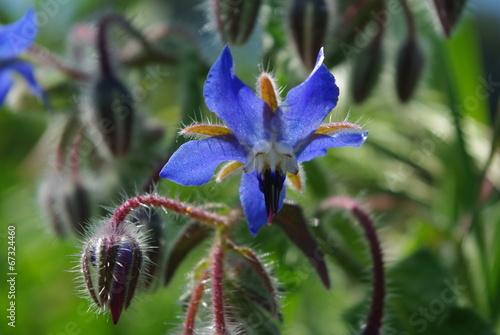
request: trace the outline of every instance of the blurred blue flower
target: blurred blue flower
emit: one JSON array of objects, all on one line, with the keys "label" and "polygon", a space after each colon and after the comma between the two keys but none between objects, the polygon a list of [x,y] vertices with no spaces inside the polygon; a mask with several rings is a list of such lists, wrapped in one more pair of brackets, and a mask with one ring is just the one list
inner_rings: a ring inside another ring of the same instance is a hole
[{"label": "blurred blue flower", "polygon": [[284,183],[287,176],[296,187],[300,189],[299,163],[325,155],[327,148],[347,146],[360,147],[367,137],[367,132],[357,125],[346,122],[322,124],[323,120],[336,105],[338,100],[339,90],[335,83],[335,79],[323,63],[323,50],[320,51],[313,71],[302,84],[290,90],[285,99],[281,104],[273,81],[266,72],[259,77],[258,96],[234,74],[234,66],[229,48],[227,46],[209,72],[204,88],[205,101],[209,109],[213,112],[224,122],[226,126],[203,124],[192,125],[184,129],[181,133],[204,135],[210,137],[185,143],[175,152],[160,173],[160,176],[186,186],[199,186],[208,182],[219,164],[226,161],[232,161],[220,170],[217,180],[222,179],[239,168],[244,169],[239,194],[251,233],[255,235],[262,226],[271,221],[273,216],[281,209],[286,191]]},{"label": "blurred blue flower", "polygon": [[33,9],[30,8],[22,18],[15,22],[0,27],[0,107],[3,103],[7,94],[13,83],[12,71],[18,72],[27,81],[29,88],[33,94],[39,97],[43,98],[43,91],[36,81],[34,75],[32,66],[27,62],[17,59],[18,56],[32,45],[37,35],[38,31],[36,20],[36,15]]}]

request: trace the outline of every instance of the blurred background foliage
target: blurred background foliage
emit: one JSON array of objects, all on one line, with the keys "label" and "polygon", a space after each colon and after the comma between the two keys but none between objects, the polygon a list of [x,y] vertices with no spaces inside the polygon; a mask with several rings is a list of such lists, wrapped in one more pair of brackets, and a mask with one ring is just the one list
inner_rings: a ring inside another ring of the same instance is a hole
[{"label": "blurred background foliage", "polygon": [[[387,289],[383,334],[495,334],[500,328],[500,236],[500,161],[498,155],[500,71],[500,4],[494,0],[446,1],[465,6],[449,37],[444,34],[433,1],[409,1],[419,48],[401,56],[401,46],[409,41],[407,19],[399,1],[387,1],[387,9],[392,8],[380,39],[350,34],[374,19],[368,14],[383,2],[330,0],[323,41],[327,55],[325,62],[335,76],[341,92],[339,104],[330,116],[336,122],[348,117],[370,131],[368,139],[361,149],[341,148],[330,150],[325,157],[303,164],[307,177],[305,193],[289,193],[289,198],[301,205],[327,257],[332,288],[326,291],[301,252],[274,226],[266,227],[253,239],[243,223],[237,230],[236,241],[265,255],[282,287],[283,334],[357,334],[366,320],[370,300],[371,262],[362,233],[351,217],[339,211],[320,210],[319,204],[331,195],[352,195],[367,207],[375,218],[385,257]],[[178,269],[169,285],[141,295],[115,327],[108,316],[88,312],[88,301],[78,297],[73,270],[80,247],[77,237],[60,238],[52,229],[40,188],[59,189],[62,184],[48,181],[64,120],[73,112],[79,113],[89,94],[89,82],[75,81],[31,53],[25,56],[36,66],[38,79],[51,99],[52,111],[44,111],[40,101],[28,95],[20,81],[0,110],[0,220],[1,224],[0,293],[2,316],[7,312],[6,270],[7,226],[15,225],[17,242],[16,329],[9,328],[4,315],[0,324],[0,334],[172,334],[179,331],[183,313],[180,299],[189,281],[187,275],[208,248],[207,243],[195,249]],[[183,140],[177,137],[179,125],[213,118],[203,104],[202,89],[206,73],[224,45],[209,12],[211,1],[96,1],[38,0],[1,2],[0,23],[15,22],[32,5],[39,14],[40,32],[36,43],[79,70],[95,74],[96,51],[85,35],[104,13],[120,13],[170,57],[155,59],[141,51],[139,44],[118,28],[113,30],[112,48],[119,70],[119,76],[136,97],[135,109],[141,113],[141,136],[133,141],[130,155],[107,166],[87,158],[82,178],[93,202],[92,217],[98,217],[127,197],[140,193],[154,171]],[[307,77],[309,65],[293,32],[300,18],[290,21],[291,9],[298,1],[263,0],[254,29],[245,45],[232,47],[238,76],[251,87],[261,68],[272,70],[285,93]],[[239,177],[233,177],[219,185],[212,182],[200,188],[181,187],[163,179],[158,185],[157,193],[197,203],[220,203],[237,206]],[[188,220],[162,212],[167,249]],[[365,7],[354,16],[360,20],[347,25],[345,12]],[[144,89],[144,79],[149,73],[155,80],[153,89]],[[353,53],[339,51],[342,45],[357,48]],[[416,61],[409,58],[421,53]]]}]

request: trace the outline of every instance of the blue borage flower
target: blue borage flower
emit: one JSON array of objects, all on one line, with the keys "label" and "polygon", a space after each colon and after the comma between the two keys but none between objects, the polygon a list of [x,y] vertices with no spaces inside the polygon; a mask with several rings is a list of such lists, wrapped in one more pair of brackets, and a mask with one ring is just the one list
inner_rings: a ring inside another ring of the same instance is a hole
[{"label": "blue borage flower", "polygon": [[224,122],[225,126],[205,124],[191,125],[180,132],[184,134],[195,134],[208,136],[208,138],[185,143],[175,152],[160,173],[160,176],[185,186],[199,186],[208,182],[219,164],[223,162],[230,161],[218,173],[217,182],[242,167],[243,173],[239,194],[251,233],[255,235],[282,207],[286,191],[284,182],[286,178],[300,191],[302,187],[299,170],[299,163],[325,155],[327,148],[348,146],[359,147],[367,139],[367,132],[357,125],[347,122],[342,122],[322,124],[323,120],[336,105],[338,100],[339,90],[335,83],[335,79],[323,63],[323,49],[319,52],[314,70],[303,83],[289,91],[284,101],[280,103],[274,82],[268,73],[261,74],[258,80],[258,96],[234,74],[234,66],[229,47],[225,47],[221,55],[209,72],[204,88],[205,105]]},{"label": "blue borage flower", "polygon": [[32,66],[27,62],[17,59],[18,56],[32,45],[38,33],[38,28],[36,22],[36,15],[33,9],[30,8],[22,18],[15,22],[0,27],[0,107],[3,103],[7,94],[11,87],[13,82],[12,75],[12,71],[17,72],[25,78],[32,93],[39,97],[43,98],[43,91],[36,81],[34,75]]}]

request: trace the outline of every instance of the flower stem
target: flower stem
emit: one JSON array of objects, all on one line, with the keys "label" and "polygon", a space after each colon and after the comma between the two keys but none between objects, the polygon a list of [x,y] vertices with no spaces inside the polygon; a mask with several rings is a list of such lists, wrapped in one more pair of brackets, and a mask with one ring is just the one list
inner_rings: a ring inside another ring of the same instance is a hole
[{"label": "flower stem", "polygon": [[32,45],[28,50],[28,54],[41,63],[45,65],[56,69],[73,79],[78,80],[84,81],[90,78],[89,74],[86,73],[72,67],[46,49],[40,46],[36,45]]},{"label": "flower stem", "polygon": [[362,335],[379,335],[381,330],[384,305],[385,291],[385,285],[383,259],[380,245],[373,222],[354,199],[346,197],[331,197],[322,203],[321,208],[325,209],[333,207],[339,207],[351,212],[358,220],[364,230],[365,236],[368,241],[373,264],[373,290],[372,303],[366,325],[363,331]]},{"label": "flower stem", "polygon": [[137,39],[149,55],[155,59],[167,60],[169,62],[173,61],[171,56],[163,53],[155,49],[144,35],[130,24],[130,22],[123,17],[117,14],[108,14],[101,18],[99,24],[97,42],[97,48],[99,51],[101,58],[100,60],[101,70],[103,74],[108,75],[112,74],[112,69],[109,54],[107,36],[107,31],[110,24],[114,23],[118,24],[122,27],[132,36]]},{"label": "flower stem", "polygon": [[404,13],[408,29],[408,35],[409,39],[415,39],[416,34],[415,21],[412,13],[409,7],[407,0],[400,0]]},{"label": "flower stem", "polygon": [[205,282],[208,277],[208,271],[205,271],[202,275],[197,282],[190,299],[188,307],[186,314],[186,318],[183,324],[183,335],[193,335],[194,333],[195,319],[197,314],[201,299],[202,299],[205,288]]},{"label": "flower stem", "polygon": [[215,335],[226,335],[228,334],[225,321],[222,280],[223,276],[223,268],[224,250],[220,231],[218,231],[215,244],[213,248],[211,269],[212,273],[212,302],[215,331]]},{"label": "flower stem", "polygon": [[116,209],[110,222],[111,226],[116,228],[122,223],[130,212],[139,207],[149,206],[160,207],[167,210],[170,210],[202,222],[213,227],[219,228],[225,226],[228,221],[227,217],[215,214],[182,202],[177,200],[155,195],[141,195],[127,200],[119,207]]}]

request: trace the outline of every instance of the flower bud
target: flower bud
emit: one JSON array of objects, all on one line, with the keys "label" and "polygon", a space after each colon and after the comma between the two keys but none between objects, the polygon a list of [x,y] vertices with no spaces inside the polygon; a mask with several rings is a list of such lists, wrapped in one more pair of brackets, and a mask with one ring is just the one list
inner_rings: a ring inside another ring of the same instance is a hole
[{"label": "flower bud", "polygon": [[328,9],[324,0],[293,0],[289,12],[289,21],[292,38],[301,59],[305,66],[309,69],[313,69],[315,64],[318,53],[323,45],[328,22]]},{"label": "flower bud", "polygon": [[126,87],[113,75],[104,75],[99,78],[93,87],[94,119],[95,125],[104,142],[111,153],[115,157],[121,157],[126,156],[129,151],[131,146],[134,117],[134,102],[131,95]]},{"label": "flower bud", "polygon": [[40,199],[42,208],[45,212],[47,218],[52,227],[57,234],[62,237],[77,233],[80,234],[84,232],[87,224],[92,215],[92,204],[89,190],[85,186],[80,180],[64,173],[51,175],[40,187]]},{"label": "flower bud", "polygon": [[361,48],[366,47],[372,38],[374,29],[381,29],[381,26],[386,26],[391,15],[383,6],[380,2],[376,1],[371,2],[355,1],[336,1],[336,12],[340,14],[334,25],[331,38],[335,41],[326,49],[325,58],[325,62],[331,66],[337,65],[348,59],[358,55]]},{"label": "flower bud", "polygon": [[261,2],[260,0],[216,0],[211,2],[218,29],[224,41],[236,45],[241,45],[246,42],[254,28]]},{"label": "flower bud", "polygon": [[424,56],[415,38],[408,38],[400,50],[398,56],[396,74],[396,89],[398,97],[402,102],[406,102],[411,98],[419,80],[424,66]]},{"label": "flower bud", "polygon": [[377,35],[360,53],[354,63],[351,74],[351,89],[353,96],[355,102],[360,103],[364,101],[369,95],[378,80],[382,68],[383,58],[383,54],[381,46],[381,39]]},{"label": "flower bud", "polygon": [[228,316],[228,321],[233,324],[236,324],[243,333],[252,333],[279,334],[281,326],[282,318],[279,308],[277,293],[274,280],[253,250],[241,247],[237,247],[237,249],[231,251],[226,254],[224,280],[224,300],[227,305],[227,309],[232,312]]},{"label": "flower bud", "polygon": [[117,324],[122,311],[128,308],[139,284],[143,282],[144,276],[145,257],[144,246],[139,237],[133,232],[128,232],[120,227],[111,229],[101,234],[96,234],[87,241],[83,248],[81,259],[81,270],[87,291],[93,301],[99,308],[110,310],[112,317],[113,323]]},{"label": "flower bud", "polygon": [[445,32],[446,36],[450,36],[452,30],[456,24],[460,16],[465,4],[466,0],[434,0],[434,2],[440,22]]}]

